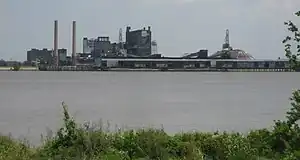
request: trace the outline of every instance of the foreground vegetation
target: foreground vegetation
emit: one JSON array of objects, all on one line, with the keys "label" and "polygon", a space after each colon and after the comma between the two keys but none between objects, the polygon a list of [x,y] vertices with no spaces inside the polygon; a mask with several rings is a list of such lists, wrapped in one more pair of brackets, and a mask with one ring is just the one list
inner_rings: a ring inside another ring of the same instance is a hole
[{"label": "foreground vegetation", "polygon": [[66,159],[71,160],[75,159],[100,160],[117,160],[121,159],[125,160],[138,159],[142,158],[145,159],[170,160],[180,159],[195,160],[209,159],[222,160],[244,160],[271,159],[300,160],[300,128],[296,122],[300,119],[300,90],[294,92],[292,99],[292,108],[287,114],[287,120],[283,121],[275,121],[273,129],[269,130],[266,129],[254,130],[245,135],[238,133],[228,133],[224,132],[206,133],[197,132],[181,133],[171,136],[165,133],[163,129],[147,129],[111,132],[105,131],[101,128],[96,128],[87,124],[81,126],[75,123],[68,113],[67,106],[63,103],[64,115],[64,125],[57,133],[54,137],[48,137],[40,147],[32,148],[24,143],[16,141],[6,136],[0,136],[0,160],[43,160]]},{"label": "foreground vegetation", "polygon": [[[297,123],[300,118],[300,89],[294,92],[291,101],[291,108],[286,114],[286,120],[280,120],[274,121],[273,129],[262,129],[250,131],[247,135],[236,133],[217,132],[213,133],[203,133],[199,132],[189,133],[179,133],[173,136],[166,134],[163,129],[147,129],[111,132],[105,131],[101,128],[96,128],[87,124],[82,126],[75,123],[68,113],[67,106],[63,103],[64,115],[64,124],[54,137],[48,137],[44,140],[42,146],[33,148],[24,143],[15,140],[7,136],[0,136],[0,160],[72,160],[129,160],[136,159],[177,160],[181,159],[194,160],[212,159],[217,160],[255,160],[259,159],[286,160],[300,160],[300,128]],[[295,25],[291,22],[287,22],[288,29],[294,34],[293,38],[288,36],[284,41],[286,49],[286,55],[293,64],[291,67],[299,67],[300,45],[297,45],[297,51],[293,54],[291,50],[291,45],[287,43],[292,40],[298,44],[300,41],[300,33]],[[300,11],[295,14],[300,16]]]}]

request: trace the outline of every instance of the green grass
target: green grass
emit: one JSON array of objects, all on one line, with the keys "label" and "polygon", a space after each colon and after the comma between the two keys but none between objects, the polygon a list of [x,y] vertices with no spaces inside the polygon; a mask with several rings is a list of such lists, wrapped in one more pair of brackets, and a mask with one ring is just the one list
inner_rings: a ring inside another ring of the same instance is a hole
[{"label": "green grass", "polygon": [[300,118],[300,91],[295,91],[292,98],[292,108],[287,114],[287,120],[283,121],[274,121],[273,129],[267,130],[268,129],[253,130],[247,134],[219,132],[212,133],[196,132],[179,133],[172,136],[168,134],[162,129],[121,130],[114,132],[110,132],[100,127],[97,128],[90,125],[77,125],[68,112],[67,106],[63,104],[64,113],[63,120],[64,124],[54,137],[47,137],[39,147],[31,147],[26,143],[14,140],[6,136],[0,136],[0,160],[62,160],[60,159],[69,160],[79,159],[94,160],[136,160],[140,159],[163,160],[183,160],[181,159],[192,160],[210,159],[219,160],[255,160],[259,159],[292,160],[300,160],[300,128],[296,123]]}]

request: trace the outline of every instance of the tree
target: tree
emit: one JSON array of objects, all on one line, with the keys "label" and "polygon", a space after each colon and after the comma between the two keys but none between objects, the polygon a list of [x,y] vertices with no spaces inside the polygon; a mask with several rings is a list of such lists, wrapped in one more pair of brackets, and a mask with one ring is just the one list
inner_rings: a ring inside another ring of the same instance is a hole
[{"label": "tree", "polygon": [[[273,132],[273,138],[275,139],[273,149],[274,149],[280,152],[289,152],[288,156],[292,156],[296,159],[300,159],[300,142],[299,144],[300,138],[300,128],[297,123],[300,119],[300,89],[294,91],[291,98],[292,102],[292,108],[287,112],[286,121],[276,121]],[[292,36],[288,36],[282,41],[285,45],[285,50],[286,56],[289,60],[290,66],[292,69],[296,70],[300,69],[300,32],[296,25],[291,21],[283,23],[288,27],[288,31],[292,32]],[[300,11],[299,11],[294,14],[300,18]],[[295,45],[295,49],[291,47]],[[289,159],[293,159],[287,157],[284,158]]]},{"label": "tree", "polygon": [[[292,21],[287,21],[289,22],[284,22],[284,23],[288,28],[289,31],[292,32],[292,38],[291,36],[287,36],[283,41],[284,45],[285,43],[285,48],[286,56],[289,60],[291,67],[291,68],[296,70],[300,68],[299,55],[300,57],[300,32],[298,28]],[[292,44],[293,42],[296,46],[296,50],[293,54],[292,48]],[[300,11],[299,11],[295,13],[296,16],[300,16]]]},{"label": "tree", "polygon": [[[284,23],[288,28],[289,31],[292,32],[293,37],[287,36],[283,41],[284,45],[285,43],[285,47],[286,57],[288,58],[292,69],[299,69],[300,67],[300,61],[299,63],[300,55],[300,32],[298,28],[292,21],[289,21]],[[300,90],[296,90],[293,94],[293,97],[290,99],[295,102],[293,102],[291,111],[286,114],[288,114],[287,119],[288,117],[288,124],[291,125],[295,124],[297,122],[296,121],[300,120]],[[293,54],[292,48],[292,44],[296,45],[296,52],[295,50]],[[300,11],[299,11],[294,14],[300,18]]]}]

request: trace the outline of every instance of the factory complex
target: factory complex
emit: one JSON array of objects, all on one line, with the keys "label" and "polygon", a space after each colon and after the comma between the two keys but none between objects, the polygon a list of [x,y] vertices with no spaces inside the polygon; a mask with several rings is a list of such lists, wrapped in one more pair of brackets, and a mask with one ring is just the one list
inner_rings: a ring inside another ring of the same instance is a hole
[{"label": "factory complex", "polygon": [[225,42],[224,43],[221,50],[210,55],[208,54],[208,50],[203,49],[193,53],[186,53],[179,57],[165,57],[158,53],[157,42],[152,39],[152,32],[150,26],[137,30],[132,30],[130,26],[126,26],[126,37],[124,42],[123,37],[122,29],[119,30],[119,42],[111,42],[109,37],[105,36],[101,36],[94,38],[82,37],[82,52],[76,52],[76,21],[73,21],[72,26],[72,47],[71,56],[68,56],[67,50],[63,48],[58,48],[58,21],[54,21],[54,50],[42,49],[32,49],[27,52],[27,63],[38,66],[39,70],[50,71],[68,71],[72,70],[87,71],[93,71],[97,70],[101,71],[114,70],[157,70],[161,71],[174,70],[182,71],[186,70],[209,71],[231,71],[240,70],[263,71],[292,71],[289,66],[289,61],[281,59],[271,60],[257,60],[250,54],[240,49],[235,49],[230,46],[229,39],[229,30],[226,30]]}]

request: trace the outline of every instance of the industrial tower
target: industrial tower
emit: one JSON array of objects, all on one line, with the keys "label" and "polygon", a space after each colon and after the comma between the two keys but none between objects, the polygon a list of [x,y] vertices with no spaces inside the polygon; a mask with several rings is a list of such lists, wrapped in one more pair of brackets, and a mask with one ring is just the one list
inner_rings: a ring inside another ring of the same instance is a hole
[{"label": "industrial tower", "polygon": [[76,48],[76,21],[73,21],[72,26],[72,65],[75,66],[76,66],[77,59]]},{"label": "industrial tower", "polygon": [[120,28],[119,31],[119,42],[120,44],[123,43],[123,37],[122,32],[122,28]]},{"label": "industrial tower", "polygon": [[[58,49],[58,20],[55,20],[54,23],[54,48],[52,54],[53,60],[52,65],[57,66],[55,67],[59,66],[60,54],[59,56]],[[76,56],[77,58],[76,49],[76,21],[73,21],[72,26],[72,65],[76,66]]]},{"label": "industrial tower", "polygon": [[229,31],[227,28],[226,32],[224,44],[223,43],[222,49],[225,50],[225,49],[230,50],[232,49],[230,45],[229,38]]},{"label": "industrial tower", "polygon": [[126,56],[126,50],[124,48],[123,36],[122,32],[122,28],[120,28],[119,31],[119,51],[121,54]]},{"label": "industrial tower", "polygon": [[53,57],[53,61],[52,63],[56,66],[58,66],[59,62],[58,64],[59,60],[58,55],[58,22],[56,19],[54,22],[54,47],[52,55]]}]

